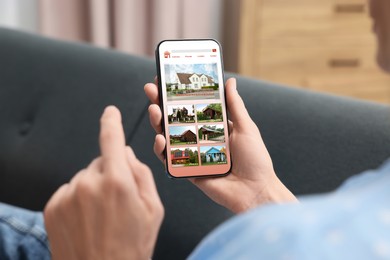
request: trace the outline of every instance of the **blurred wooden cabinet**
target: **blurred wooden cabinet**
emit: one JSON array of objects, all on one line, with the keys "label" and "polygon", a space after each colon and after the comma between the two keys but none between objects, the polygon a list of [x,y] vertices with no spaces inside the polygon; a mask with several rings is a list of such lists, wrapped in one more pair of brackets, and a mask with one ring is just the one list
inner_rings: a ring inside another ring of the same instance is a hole
[{"label": "blurred wooden cabinet", "polygon": [[239,72],[242,74],[295,86],[328,92],[386,103],[390,103],[390,77],[379,69],[375,62],[376,48],[375,37],[372,32],[371,25],[371,20],[368,13],[367,0],[242,0],[240,14]]}]

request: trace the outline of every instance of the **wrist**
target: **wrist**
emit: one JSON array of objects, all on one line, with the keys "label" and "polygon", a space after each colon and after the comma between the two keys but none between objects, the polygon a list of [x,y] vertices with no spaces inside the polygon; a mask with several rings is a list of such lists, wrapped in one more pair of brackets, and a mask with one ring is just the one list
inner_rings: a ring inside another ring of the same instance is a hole
[{"label": "wrist", "polygon": [[261,186],[257,185],[250,185],[249,190],[251,190],[250,195],[248,195],[240,201],[244,203],[239,203],[232,211],[236,213],[242,213],[249,210],[257,207],[261,205],[274,203],[277,204],[287,203],[294,202],[298,202],[297,198],[293,194],[277,177],[275,174],[274,178],[264,183],[266,184]]},{"label": "wrist", "polygon": [[298,200],[295,196],[275,175],[274,184],[269,186],[269,191],[268,189],[269,195],[269,202],[271,203],[282,204],[280,203],[298,202]]}]

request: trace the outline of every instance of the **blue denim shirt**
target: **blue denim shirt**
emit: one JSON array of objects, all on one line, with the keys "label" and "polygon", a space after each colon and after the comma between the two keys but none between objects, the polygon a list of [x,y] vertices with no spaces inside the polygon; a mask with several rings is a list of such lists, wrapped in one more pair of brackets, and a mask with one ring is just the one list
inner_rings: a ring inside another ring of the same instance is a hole
[{"label": "blue denim shirt", "polygon": [[266,205],[237,216],[219,226],[204,239],[191,255],[190,259],[331,259],[390,259],[390,159],[382,167],[377,170],[368,171],[349,179],[337,190],[328,194],[306,196],[299,198],[301,203],[278,205]]},{"label": "blue denim shirt", "polygon": [[14,207],[0,203],[0,259],[5,260],[31,259],[42,260],[51,259],[48,242],[44,226],[42,213],[38,212],[34,212]]}]

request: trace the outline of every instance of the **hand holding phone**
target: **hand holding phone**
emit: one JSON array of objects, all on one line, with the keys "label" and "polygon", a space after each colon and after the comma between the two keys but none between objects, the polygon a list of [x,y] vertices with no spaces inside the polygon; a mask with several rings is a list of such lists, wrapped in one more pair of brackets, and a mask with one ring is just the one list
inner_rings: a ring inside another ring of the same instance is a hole
[{"label": "hand holding phone", "polygon": [[228,122],[224,88],[221,46],[214,40],[168,40],[160,43],[157,48],[156,53],[160,102],[162,114],[162,129],[167,141],[165,149],[166,170],[169,175],[176,178],[191,177],[220,176],[228,174],[231,168],[230,150],[228,140]]},{"label": "hand holding phone", "polygon": [[[236,83],[235,79],[229,79],[226,83],[226,99],[231,122],[229,122],[230,134],[228,140],[233,162],[231,173],[223,178],[194,178],[188,179],[193,183],[215,202],[236,213],[242,212],[264,203],[296,201],[295,197],[281,182],[276,175],[273,168],[272,161],[265,146],[258,129],[256,125],[251,119],[247,111],[243,102],[236,89]],[[159,106],[158,87],[152,83],[145,84],[145,92],[152,103],[149,108],[150,120],[151,124],[157,133],[154,148],[155,153],[162,162],[165,162],[164,151],[166,141],[162,133],[161,122],[162,114]]]}]

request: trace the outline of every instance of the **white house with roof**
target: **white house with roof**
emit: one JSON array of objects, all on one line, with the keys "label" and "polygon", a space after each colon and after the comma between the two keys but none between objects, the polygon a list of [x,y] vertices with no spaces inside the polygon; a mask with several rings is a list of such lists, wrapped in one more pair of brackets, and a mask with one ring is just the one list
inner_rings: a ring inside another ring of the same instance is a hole
[{"label": "white house with roof", "polygon": [[176,73],[176,80],[177,84],[172,84],[171,86],[171,90],[179,89],[180,90],[187,89],[200,90],[202,87],[207,86],[214,86],[215,84],[214,79],[210,76],[204,74],[188,73]]}]

